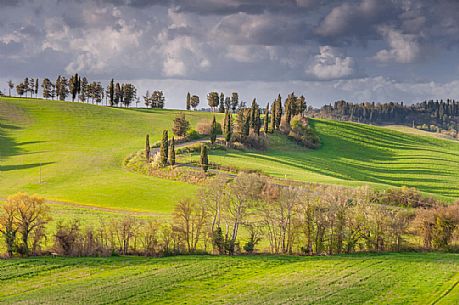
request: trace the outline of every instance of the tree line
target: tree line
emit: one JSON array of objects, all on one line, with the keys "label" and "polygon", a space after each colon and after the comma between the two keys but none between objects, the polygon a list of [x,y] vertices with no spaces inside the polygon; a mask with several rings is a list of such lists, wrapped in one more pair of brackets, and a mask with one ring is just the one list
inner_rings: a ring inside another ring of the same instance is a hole
[{"label": "tree line", "polygon": [[[137,88],[132,83],[123,83],[115,82],[113,78],[105,88],[100,82],[96,81],[90,82],[87,77],[74,74],[69,78],[59,75],[55,81],[45,78],[41,81],[37,78],[26,78],[21,82],[15,85],[11,80],[7,82],[9,90],[9,96],[11,96],[11,92],[15,87],[17,96],[24,97],[22,96],[38,97],[40,87],[41,89],[43,98],[48,99],[55,99],[63,101],[70,99],[76,101],[101,104],[105,100],[105,104],[111,107],[116,107],[120,106],[129,107],[134,103],[136,104],[140,103],[140,98],[137,94]],[[150,108],[164,108],[165,98],[163,91],[156,90],[151,93],[147,91],[143,99],[146,106]]]},{"label": "tree line", "polygon": [[459,102],[448,98],[447,100],[425,101],[411,105],[406,105],[402,102],[398,103],[391,102],[387,103],[357,103],[347,102],[343,100],[338,101],[333,104],[326,105],[318,109],[310,109],[309,114],[329,118],[341,120],[356,121],[364,123],[377,124],[403,124],[415,127],[417,125],[434,125],[444,129],[453,129],[458,130],[459,118]]},{"label": "tree line", "polygon": [[174,208],[171,220],[148,219],[144,220],[129,216],[102,220],[95,226],[81,226],[78,219],[58,222],[54,230],[46,229],[51,219],[48,207],[42,197],[21,193],[8,197],[0,212],[0,232],[8,257],[19,255],[25,256],[52,253],[71,256],[148,255],[154,256],[205,253],[221,255],[233,255],[256,252],[293,255],[328,255],[367,252],[418,250],[457,250],[459,218],[459,203],[446,205],[434,199],[424,197],[414,189],[406,188],[377,191],[364,187],[354,189],[336,186],[314,185],[286,185],[256,174],[243,173],[232,179],[216,178],[202,188],[196,197],[180,200]]}]

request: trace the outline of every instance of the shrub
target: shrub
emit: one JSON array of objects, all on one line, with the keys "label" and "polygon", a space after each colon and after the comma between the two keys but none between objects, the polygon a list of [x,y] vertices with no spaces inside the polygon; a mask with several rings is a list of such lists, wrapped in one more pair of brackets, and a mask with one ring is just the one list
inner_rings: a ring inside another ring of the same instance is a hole
[{"label": "shrub", "polygon": [[173,122],[173,126],[172,130],[174,134],[175,135],[180,137],[185,136],[186,132],[189,130],[190,126],[190,125],[189,121],[187,121],[184,114],[179,112]]},{"label": "shrub", "polygon": [[201,138],[202,137],[196,130],[192,129],[187,132],[186,136],[188,140],[197,140]]},{"label": "shrub", "polygon": [[[212,129],[212,122],[210,121],[201,121],[197,124],[196,128],[197,132],[201,135],[203,135],[207,136],[211,135]],[[217,126],[216,130],[217,135],[221,135],[222,133],[222,128],[221,124],[217,122],[216,124]]]}]

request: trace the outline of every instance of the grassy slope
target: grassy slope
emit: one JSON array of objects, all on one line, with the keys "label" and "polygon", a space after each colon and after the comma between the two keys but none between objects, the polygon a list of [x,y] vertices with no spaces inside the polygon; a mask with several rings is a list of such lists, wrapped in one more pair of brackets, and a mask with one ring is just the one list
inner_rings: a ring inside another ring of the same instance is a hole
[{"label": "grassy slope", "polygon": [[[107,207],[145,210],[161,213],[168,213],[177,199],[194,193],[197,187],[185,183],[169,181],[129,172],[122,168],[122,161],[129,154],[143,148],[145,133],[152,133],[152,142],[159,139],[162,129],[170,127],[176,111],[160,110],[140,111],[108,108],[78,103],[12,99],[2,98],[0,102],[0,197],[19,191],[36,192],[55,199]],[[266,152],[211,152],[210,161],[248,168],[259,168],[271,175],[305,181],[358,185],[369,183],[380,187],[408,185],[417,187],[426,192],[445,196],[450,199],[459,197],[459,142],[412,135],[386,129],[364,125],[318,120],[313,122],[324,144],[318,151],[306,150],[281,137],[273,136],[271,140],[272,147]],[[194,123],[212,115],[207,113],[189,113],[188,117]],[[39,162],[43,162],[42,170],[45,183],[39,184]]]},{"label": "grassy slope", "polygon": [[[122,161],[129,154],[144,146],[146,133],[150,133],[152,142],[159,140],[163,129],[171,127],[176,111],[139,111],[102,107],[77,103],[11,99],[1,98],[0,103],[0,197],[19,191],[35,192],[55,199],[109,207],[151,210],[157,212],[168,212],[176,200],[185,194],[191,194],[195,192],[196,187],[192,185],[149,177],[127,171],[122,168]],[[187,117],[194,123],[211,115],[204,113],[194,114],[190,113]],[[39,163],[43,161],[42,172],[45,183],[39,184]]]},{"label": "grassy slope", "polygon": [[320,135],[323,144],[320,149],[306,151],[282,137],[276,136],[271,137],[271,147],[265,152],[256,153],[252,152],[218,151],[211,154],[210,161],[246,168],[260,168],[271,175],[309,182],[334,183],[348,185],[360,185],[368,183],[377,187],[398,186],[411,186],[416,187],[425,192],[439,195],[450,201],[459,197],[459,142],[439,139],[427,136],[417,136],[383,128],[353,123],[322,120],[313,120],[312,123]]},{"label": "grassy slope", "polygon": [[194,257],[147,258],[129,257],[107,258],[41,258],[0,261],[0,300],[6,304],[20,303],[35,304],[106,304],[110,303],[133,304],[303,304],[431,304],[453,304],[459,299],[459,256],[444,254],[387,254],[326,257],[210,257],[206,256]]}]

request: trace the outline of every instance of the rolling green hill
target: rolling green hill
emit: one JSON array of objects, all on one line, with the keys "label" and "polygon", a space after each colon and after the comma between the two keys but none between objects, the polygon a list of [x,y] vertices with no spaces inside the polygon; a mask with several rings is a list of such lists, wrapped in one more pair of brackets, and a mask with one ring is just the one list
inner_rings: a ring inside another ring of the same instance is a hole
[{"label": "rolling green hill", "polygon": [[[153,142],[158,140],[163,129],[171,127],[173,118],[177,112],[172,110],[150,110],[116,109],[86,104],[28,99],[0,98],[0,198],[19,191],[38,193],[52,199],[110,208],[142,210],[167,214],[177,199],[194,193],[198,187],[193,185],[150,177],[128,171],[121,166],[125,157],[143,147],[145,134],[150,132]],[[459,142],[414,135],[373,126],[323,120],[311,120],[324,145],[318,150],[305,150],[281,136],[272,135],[270,148],[265,152],[213,151],[210,156],[210,161],[246,168],[260,169],[270,175],[304,181],[353,185],[371,184],[377,187],[400,186],[405,185],[414,186],[425,192],[441,196],[449,200],[459,197]],[[212,114],[187,112],[187,116],[193,125],[204,119],[210,119]],[[39,184],[40,167],[44,183]]]},{"label": "rolling green hill", "polygon": [[381,255],[359,255],[324,257],[297,257],[251,256],[230,257],[190,256],[159,258],[122,257],[106,258],[41,258],[0,260],[0,299],[3,304],[148,304],[456,304],[459,297],[459,256],[452,254],[385,254]]},{"label": "rolling green hill", "polygon": [[[78,103],[23,99],[9,99],[1,98],[0,103],[0,197],[20,191],[43,194],[48,198],[98,206],[147,210],[162,213],[169,212],[172,205],[184,194],[193,194],[197,186],[149,177],[127,171],[121,165],[126,156],[144,146],[146,133],[150,133],[152,142],[160,139],[163,129],[171,127],[173,118],[178,111],[167,110],[155,111],[156,110],[141,111],[118,109]],[[194,123],[211,115],[205,113],[189,113],[188,118]],[[40,162],[42,162],[42,175],[44,183],[39,184],[40,170]]]}]

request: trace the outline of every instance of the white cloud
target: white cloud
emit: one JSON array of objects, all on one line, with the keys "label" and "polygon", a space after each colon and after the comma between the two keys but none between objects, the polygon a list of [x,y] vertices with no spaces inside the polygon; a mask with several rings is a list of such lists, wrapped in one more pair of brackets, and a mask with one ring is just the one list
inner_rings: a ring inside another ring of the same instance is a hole
[{"label": "white cloud", "polygon": [[390,27],[386,26],[381,26],[379,30],[381,34],[390,46],[390,49],[384,49],[377,52],[374,58],[379,61],[384,62],[394,61],[400,63],[412,63],[419,57],[421,50],[419,43],[418,43],[416,35],[410,34],[404,34]]},{"label": "white cloud", "polygon": [[346,57],[339,53],[336,49],[329,46],[320,46],[320,54],[315,56],[313,61],[309,67],[306,72],[311,74],[321,80],[329,80],[343,78],[348,77],[354,74],[355,70],[354,66],[355,66],[353,58],[349,57]]}]

